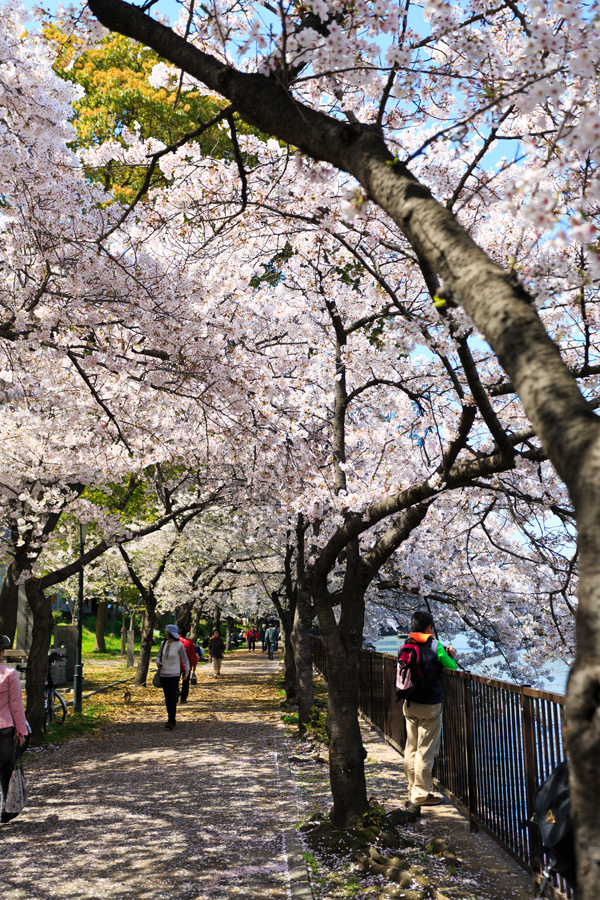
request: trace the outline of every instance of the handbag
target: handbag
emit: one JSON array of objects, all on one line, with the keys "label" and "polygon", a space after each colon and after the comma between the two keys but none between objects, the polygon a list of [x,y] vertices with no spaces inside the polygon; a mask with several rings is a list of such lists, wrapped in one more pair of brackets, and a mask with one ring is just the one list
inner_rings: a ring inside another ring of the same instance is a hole
[{"label": "handbag", "polygon": [[[157,670],[154,674],[152,681],[153,686],[158,688],[162,687],[161,675],[160,674],[160,669]],[[159,663],[162,662],[162,655],[165,642],[164,640],[161,644],[158,655],[158,659]]]},{"label": "handbag", "polygon": [[25,806],[27,801],[27,789],[23,770],[22,757],[20,753],[16,761],[9,785],[5,801],[5,813],[13,817],[19,814]]},{"label": "handbag", "polygon": [[195,673],[192,673],[190,676],[190,684],[195,685],[197,684],[197,677]]}]

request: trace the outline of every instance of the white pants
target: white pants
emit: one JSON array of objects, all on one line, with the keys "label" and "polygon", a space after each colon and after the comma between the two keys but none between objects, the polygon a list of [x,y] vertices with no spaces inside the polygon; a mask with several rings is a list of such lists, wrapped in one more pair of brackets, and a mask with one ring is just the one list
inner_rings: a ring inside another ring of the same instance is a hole
[{"label": "white pants", "polygon": [[410,801],[418,805],[424,801],[433,788],[433,779],[432,772],[435,759],[439,752],[442,726],[442,704],[424,704],[405,701],[403,711],[406,723],[407,739],[404,754],[404,769],[408,784]]}]

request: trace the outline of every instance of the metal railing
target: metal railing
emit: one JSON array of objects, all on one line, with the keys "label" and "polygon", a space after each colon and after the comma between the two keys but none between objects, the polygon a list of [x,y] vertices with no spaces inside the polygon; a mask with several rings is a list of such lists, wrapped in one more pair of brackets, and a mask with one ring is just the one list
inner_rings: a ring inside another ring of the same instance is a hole
[{"label": "metal railing", "polygon": [[[469,818],[472,830],[483,828],[538,881],[547,862],[542,846],[539,829],[531,820],[534,792],[565,756],[563,745],[564,696],[457,671],[444,670],[443,734],[441,750],[434,773],[442,790]],[[359,659],[359,707],[361,712],[399,752],[403,752],[406,734],[402,703],[397,702],[395,693],[396,657],[362,649]],[[313,664],[327,678],[327,669],[324,648],[320,639],[312,638]],[[556,898],[573,898],[573,893],[564,880],[555,878],[551,890]]]}]

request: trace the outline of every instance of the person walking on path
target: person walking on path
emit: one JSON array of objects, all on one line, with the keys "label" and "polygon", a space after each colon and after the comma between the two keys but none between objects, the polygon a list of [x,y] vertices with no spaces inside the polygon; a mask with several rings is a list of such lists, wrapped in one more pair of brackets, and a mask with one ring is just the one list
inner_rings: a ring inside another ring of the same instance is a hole
[{"label": "person walking on path", "polygon": [[260,628],[260,637],[262,648],[263,654],[266,650],[266,635],[267,625],[263,622]]},{"label": "person walking on path", "polygon": [[439,752],[442,726],[442,689],[441,672],[443,668],[455,670],[457,665],[454,659],[454,648],[450,647],[446,650],[433,636],[433,618],[427,610],[416,610],[411,618],[411,630],[407,644],[418,645],[421,660],[417,677],[416,689],[410,700],[405,700],[403,706],[407,735],[404,757],[404,767],[409,789],[409,802],[416,806],[428,806],[440,804],[442,798],[432,793],[433,783],[432,769],[435,759]]},{"label": "person walking on path", "polygon": [[157,659],[168,717],[165,727],[169,730],[176,728],[176,711],[179,689],[180,670],[183,665],[184,675],[184,681],[189,678],[190,664],[185,649],[179,638],[179,633],[176,625],[171,624],[166,626],[165,633],[165,640],[162,644]]},{"label": "person walking on path", "polygon": [[270,623],[269,627],[266,629],[266,633],[265,637],[268,654],[268,658],[272,660],[273,656],[277,643],[277,628],[274,623]]},{"label": "person walking on path", "polygon": [[14,817],[5,812],[5,805],[8,788],[17,758],[17,750],[24,745],[28,732],[21,686],[17,671],[3,663],[4,651],[12,646],[10,639],[4,635],[0,635],[0,802],[0,822],[5,823]]},{"label": "person walking on path", "polygon": [[246,635],[247,643],[247,647],[249,652],[255,652],[256,640],[258,636],[257,632],[252,624],[248,629]]},{"label": "person walking on path", "polygon": [[224,656],[225,648],[224,642],[220,636],[219,631],[215,629],[209,644],[209,656],[212,661],[215,679],[216,678],[220,677],[222,661]]},{"label": "person walking on path", "polygon": [[179,630],[179,636],[180,642],[183,646],[189,662],[189,673],[187,677],[182,662],[180,664],[180,671],[183,678],[180,690],[180,703],[187,702],[192,675],[195,677],[195,671],[198,660],[198,655],[194,643],[187,638],[187,630],[183,628]]}]

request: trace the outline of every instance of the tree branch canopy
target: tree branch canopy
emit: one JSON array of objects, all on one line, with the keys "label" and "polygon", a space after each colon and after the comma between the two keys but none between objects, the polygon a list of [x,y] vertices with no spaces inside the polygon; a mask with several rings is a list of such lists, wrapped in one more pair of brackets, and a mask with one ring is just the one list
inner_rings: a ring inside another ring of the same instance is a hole
[{"label": "tree branch canopy", "polygon": [[545,330],[523,287],[507,272],[493,262],[461,226],[451,212],[434,199],[429,189],[418,181],[401,161],[392,156],[378,127],[343,122],[299,102],[276,79],[259,74],[244,74],[192,45],[174,31],[123,0],[90,0],[89,7],[104,26],[143,43],[232,103],[237,114],[266,133],[297,148],[315,160],[325,161],[358,179],[370,199],[381,207],[401,229],[415,251],[443,279],[445,291],[470,314],[507,372],[548,455],[578,505],[579,469],[588,457],[587,449],[598,441],[598,421],[578,389],[557,348]]}]

